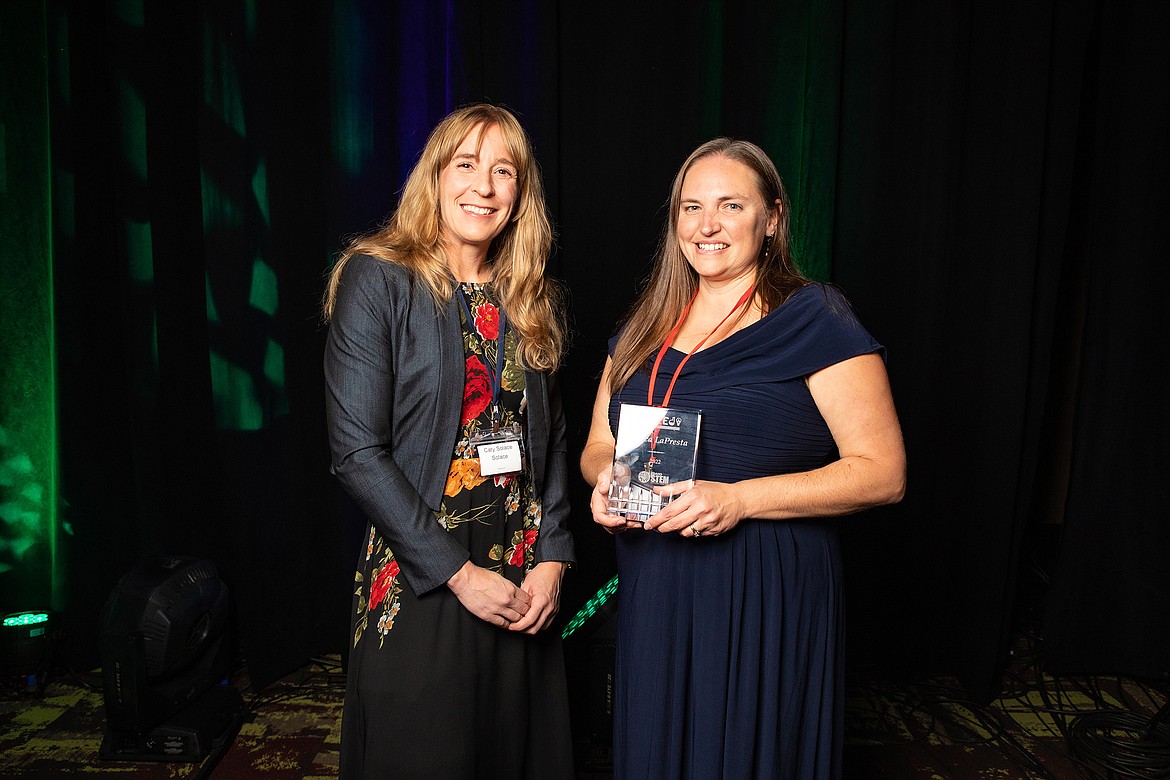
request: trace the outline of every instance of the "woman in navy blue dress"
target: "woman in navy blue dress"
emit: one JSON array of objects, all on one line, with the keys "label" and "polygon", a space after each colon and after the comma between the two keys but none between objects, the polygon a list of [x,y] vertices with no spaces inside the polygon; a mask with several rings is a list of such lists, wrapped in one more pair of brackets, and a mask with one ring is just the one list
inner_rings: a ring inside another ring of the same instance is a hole
[{"label": "woman in navy blue dress", "polygon": [[[695,149],[674,178],[666,233],[649,282],[610,346],[580,467],[592,485],[593,519],[616,536],[619,583],[614,747],[616,778],[667,780],[671,778],[839,778],[841,774],[843,687],[843,607],[841,562],[835,517],[900,500],[905,484],[905,453],[884,364],[884,348],[864,329],[837,288],[810,282],[797,271],[789,249],[789,203],[778,173],[764,151],[749,142],[720,138]],[[695,479],[656,490],[675,497],[644,522],[610,511],[608,500],[620,403],[702,411]]]}]

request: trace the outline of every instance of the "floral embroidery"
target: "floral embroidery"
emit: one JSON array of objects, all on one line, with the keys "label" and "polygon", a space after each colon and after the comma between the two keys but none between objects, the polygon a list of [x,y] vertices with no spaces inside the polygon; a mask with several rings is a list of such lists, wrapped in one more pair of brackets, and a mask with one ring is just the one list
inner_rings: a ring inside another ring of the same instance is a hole
[{"label": "floral embroidery", "polygon": [[498,309],[490,303],[484,303],[476,308],[474,318],[474,327],[482,339],[494,341],[498,338],[500,321]]},{"label": "floral embroidery", "polygon": [[470,459],[458,458],[451,462],[444,495],[453,497],[463,490],[468,490],[484,482],[486,478],[480,475],[480,465],[478,459]]},{"label": "floral embroidery", "polygon": [[524,567],[530,565],[532,547],[536,540],[538,533],[537,529],[529,529],[515,532],[513,536],[513,545],[510,550],[508,563],[513,566]]},{"label": "floral embroidery", "polygon": [[400,602],[395,600],[388,610],[383,612],[378,624],[378,630],[383,642],[386,634],[393,626],[394,620],[400,609]]},{"label": "floral embroidery", "polygon": [[371,587],[370,604],[370,609],[376,608],[383,600],[390,591],[399,572],[399,566],[396,560],[391,560],[388,564],[384,565],[377,574]]},{"label": "floral embroidery", "polygon": [[482,525],[491,525],[490,517],[492,505],[471,508],[464,512],[448,510],[445,501],[440,507],[437,517],[440,524],[444,529],[449,531],[467,523],[478,523]]},{"label": "floral embroidery", "polygon": [[[515,339],[513,331],[507,330],[505,338],[505,364],[502,379],[502,388],[507,391],[514,392],[524,392],[524,371],[520,364],[514,359],[515,351]],[[520,410],[522,414],[524,410],[524,403],[522,399]]]},{"label": "floral embroidery", "polygon": [[355,575],[356,618],[354,629],[354,646],[356,647],[364,632],[368,627],[371,616],[377,609],[381,609],[376,625],[379,636],[379,648],[384,643],[386,635],[394,625],[394,621],[401,607],[400,598],[402,588],[398,581],[400,568],[392,553],[378,534],[372,530],[369,551],[380,559],[380,564],[373,567],[368,597],[365,591],[365,578],[360,570]]},{"label": "floral embroidery", "polygon": [[489,378],[483,362],[478,355],[473,355],[466,358],[465,369],[465,385],[462,412],[462,424],[466,426],[482,413],[487,407],[491,399],[491,387]]}]

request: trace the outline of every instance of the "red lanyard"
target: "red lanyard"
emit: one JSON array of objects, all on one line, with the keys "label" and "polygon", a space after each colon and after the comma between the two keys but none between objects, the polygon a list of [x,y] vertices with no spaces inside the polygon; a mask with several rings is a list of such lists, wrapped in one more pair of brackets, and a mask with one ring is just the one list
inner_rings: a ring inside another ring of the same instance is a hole
[{"label": "red lanyard", "polygon": [[[661,406],[667,407],[676,381],[683,367],[692,355],[700,349],[710,336],[721,328],[729,318],[749,300],[754,292],[754,287],[749,287],[728,314],[684,357],[674,371]],[[659,366],[666,352],[670,348],[683,324],[698,293],[698,287],[683,311],[677,323],[668,335],[657,355],[650,378],[648,388],[648,405],[654,406],[653,398],[654,388]]]}]

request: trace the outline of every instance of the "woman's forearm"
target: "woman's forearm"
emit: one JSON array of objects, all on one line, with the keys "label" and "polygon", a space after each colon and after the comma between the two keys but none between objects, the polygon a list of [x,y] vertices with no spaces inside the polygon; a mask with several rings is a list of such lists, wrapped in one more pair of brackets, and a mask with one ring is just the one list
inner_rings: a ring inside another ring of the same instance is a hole
[{"label": "woman's forearm", "polygon": [[745,518],[781,520],[798,518],[842,516],[877,506],[899,502],[905,491],[905,466],[903,460],[894,456],[882,460],[852,455],[812,471],[752,479],[736,483],[734,489]]},{"label": "woman's forearm", "polygon": [[582,453],[580,460],[580,466],[583,476],[590,486],[595,487],[599,473],[613,465],[614,446],[604,442],[595,441],[587,444]]}]

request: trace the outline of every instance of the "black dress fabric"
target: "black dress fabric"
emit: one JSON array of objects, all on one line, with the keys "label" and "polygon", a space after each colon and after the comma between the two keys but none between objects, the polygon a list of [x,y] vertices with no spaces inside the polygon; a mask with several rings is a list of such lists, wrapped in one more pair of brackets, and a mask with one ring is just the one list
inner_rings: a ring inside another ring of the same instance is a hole
[{"label": "black dress fabric", "polygon": [[[533,637],[495,627],[470,614],[446,586],[417,597],[401,575],[394,553],[372,525],[367,529],[368,541],[356,573],[352,642],[341,747],[341,773],[344,778],[509,779],[572,778],[573,772],[566,683],[560,637],[546,632]],[[489,284],[462,284],[472,321],[462,316],[466,371],[461,426],[436,522],[468,549],[471,561],[520,584],[533,563],[533,550],[539,536],[541,505],[527,470],[508,476],[482,477],[471,435],[492,426],[491,375],[495,370],[502,320]],[[515,339],[505,327],[499,423],[524,423],[524,372],[514,359]]]},{"label": "black dress fabric", "polygon": [[[820,780],[841,777],[843,685],[842,575],[836,519],[797,521],[746,521],[721,536],[693,538],[631,529],[616,538],[619,581],[615,716],[615,779],[658,780],[710,778]],[[885,351],[860,325],[843,296],[833,288],[812,283],[764,318],[690,358],[677,380],[670,407],[702,410],[696,478],[725,482],[815,469],[835,457],[834,441],[809,392],[804,378],[817,370],[859,355]],[[610,424],[616,436],[619,403],[647,404],[648,372],[638,372],[610,402]],[[669,349],[661,364],[655,388],[661,394],[684,355]]]}]

